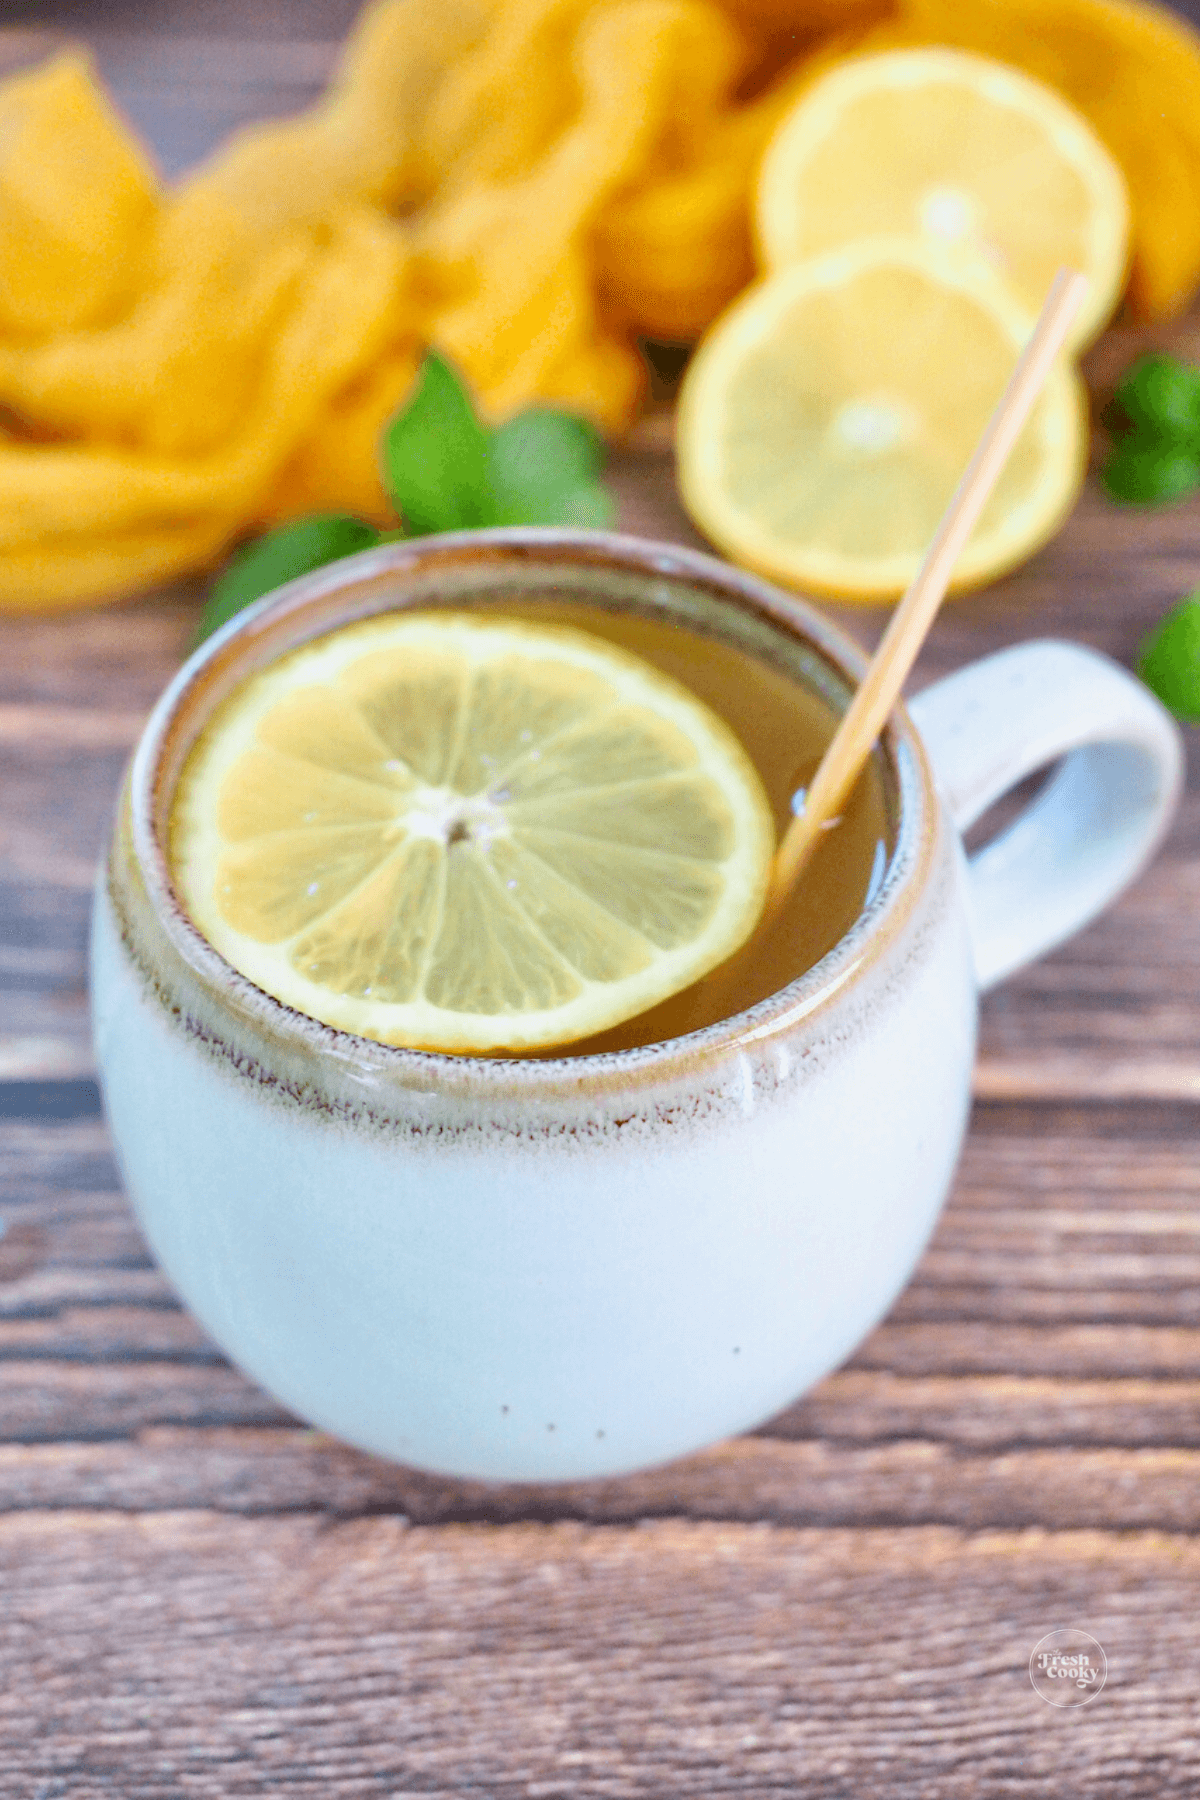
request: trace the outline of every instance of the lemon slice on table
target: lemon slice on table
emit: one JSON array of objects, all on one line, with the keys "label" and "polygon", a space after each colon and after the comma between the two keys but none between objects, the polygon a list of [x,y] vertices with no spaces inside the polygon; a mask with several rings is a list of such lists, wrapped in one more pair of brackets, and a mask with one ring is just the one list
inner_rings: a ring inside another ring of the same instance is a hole
[{"label": "lemon slice on table", "polygon": [[307,644],[249,679],[225,701],[189,755],[172,808],[170,853],[176,885],[194,922],[225,959],[266,992],[321,1022],[389,1043],[465,1053],[542,1048],[588,1036],[631,1017],[693,982],[734,951],[754,927],[762,907],[775,838],[770,806],[755,768],[731,730],[685,689],[629,654],[578,631],[452,614],[399,614],[359,623]]},{"label": "lemon slice on table", "polygon": [[[944,258],[908,240],[873,240],[785,269],[737,301],[705,339],[684,376],[677,416],[678,481],[682,498],[699,527],[732,558],[792,585],[862,602],[897,596],[911,580],[1033,326],[1033,319],[985,265]],[[1083,482],[1088,440],[1086,396],[1078,379],[1064,362],[1053,371],[957,566],[953,586],[964,587],[990,579],[1027,556],[1063,522]]]},{"label": "lemon slice on table", "polygon": [[770,271],[873,235],[911,235],[947,252],[966,251],[987,261],[1036,315],[1060,266],[1071,266],[1087,276],[1090,290],[1072,329],[1070,346],[1077,349],[1097,334],[1117,302],[1125,278],[1130,228],[1129,201],[1121,169],[1082,116],[1050,88],[998,62],[956,50],[916,49],[852,58],[815,81],[776,130],[763,157],[755,194],[755,227],[762,260]]}]

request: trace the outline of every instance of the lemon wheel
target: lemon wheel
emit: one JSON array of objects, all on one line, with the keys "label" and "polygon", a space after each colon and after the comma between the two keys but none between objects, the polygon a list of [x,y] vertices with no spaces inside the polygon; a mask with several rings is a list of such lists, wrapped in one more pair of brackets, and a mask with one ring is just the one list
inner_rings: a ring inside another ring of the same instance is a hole
[{"label": "lemon wheel", "polygon": [[[677,468],[681,497],[700,528],[732,558],[793,586],[862,602],[897,596],[910,581],[1032,329],[1033,318],[984,265],[940,255],[908,240],[873,240],[789,267],[752,289],[718,321],[690,364],[681,390],[677,423]],[[1084,475],[1088,441],[1086,396],[1077,377],[1064,361],[1052,373],[955,571],[954,587],[978,585],[1025,558],[1055,531],[1072,507]]]},{"label": "lemon wheel", "polygon": [[1125,278],[1130,224],[1128,198],[1122,171],[1083,116],[1051,89],[1008,66],[953,49],[914,49],[850,58],[815,81],[777,128],[763,157],[755,194],[755,227],[762,261],[770,271],[872,236],[911,236],[944,253],[962,252],[988,263],[1035,316],[1060,266],[1076,268],[1087,278],[1090,290],[1072,329],[1071,347],[1077,349],[1097,334],[1117,302]]},{"label": "lemon wheel", "polygon": [[739,947],[760,916],[775,839],[771,811],[756,770],[730,729],[685,689],[633,656],[580,632],[449,614],[390,614],[316,639],[248,680],[224,703],[188,757],[173,806],[170,852],[176,886],[195,923],[233,967],[286,1004],[328,1024],[389,1043],[463,1053],[553,1047],[616,1025],[693,982]]}]

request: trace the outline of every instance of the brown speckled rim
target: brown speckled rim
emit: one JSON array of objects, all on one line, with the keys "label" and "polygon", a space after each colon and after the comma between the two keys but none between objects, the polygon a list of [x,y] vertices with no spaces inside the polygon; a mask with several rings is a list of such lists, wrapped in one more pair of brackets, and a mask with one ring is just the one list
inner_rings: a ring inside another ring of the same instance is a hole
[{"label": "brown speckled rim", "polygon": [[730,1054],[823,1023],[821,1017],[895,941],[923,893],[935,859],[937,803],[926,753],[904,707],[896,708],[881,741],[887,784],[893,797],[895,839],[882,884],[849,931],[820,962],[790,984],[747,1010],[686,1036],[628,1050],[558,1058],[475,1057],[394,1047],[322,1024],[269,996],[228,964],[193,925],[173,887],[166,852],[166,831],[174,789],[188,751],[215,708],[238,682],[294,647],[356,620],[409,606],[466,602],[494,579],[510,587],[525,572],[574,570],[575,580],[657,578],[736,608],[790,640],[827,671],[833,696],[853,690],[867,665],[863,652],[809,604],[713,557],[676,546],[605,533],[524,527],[442,535],[378,546],[287,584],[241,613],[195,652],[166,689],[148,720],[131,765],[129,793],[132,857],[148,903],[169,946],[211,1001],[215,1020],[231,1010],[271,1044],[342,1069],[351,1066],[375,1083],[407,1089],[549,1098],[583,1089],[613,1093],[713,1069]]}]

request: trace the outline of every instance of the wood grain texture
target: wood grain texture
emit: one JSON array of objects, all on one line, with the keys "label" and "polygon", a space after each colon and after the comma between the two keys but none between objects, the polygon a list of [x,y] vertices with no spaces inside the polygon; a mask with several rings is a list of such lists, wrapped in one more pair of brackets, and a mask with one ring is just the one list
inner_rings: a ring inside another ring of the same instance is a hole
[{"label": "wood grain texture", "polygon": [[[11,1792],[174,1800],[181,1794],[339,1796],[654,1797],[673,1795],[974,1800],[981,1794],[1170,1800],[1196,1792],[1200,1744],[1177,1728],[1193,1704],[1198,1665],[1191,1621],[1200,1606],[1200,1553],[1192,1540],[1166,1535],[836,1531],[663,1522],[622,1529],[578,1524],[420,1528],[396,1519],[241,1519],[193,1513],[144,1516],[36,1515],[0,1522],[8,1677],[0,1693],[0,1775]],[[1063,1620],[1080,1622],[1103,1644],[1111,1666],[1107,1690],[1082,1713],[1048,1707],[1032,1691],[1026,1667],[1037,1640]],[[29,1735],[23,1721],[52,1712],[53,1735]]]},{"label": "wood grain texture", "polygon": [[653,1518],[905,1531],[935,1523],[970,1529],[1063,1529],[1200,1531],[1200,1451],[1178,1448],[1045,1446],[973,1452],[926,1435],[862,1445],[831,1439],[788,1441],[756,1436],[733,1441],[659,1470],[601,1481],[534,1488],[447,1480],[372,1459],[316,1432],[249,1421],[238,1426],[208,1423],[201,1417],[188,1424],[145,1426],[129,1437],[0,1443],[0,1515],[91,1510],[145,1514],[199,1509],[254,1517],[307,1512],[333,1518],[388,1514],[427,1524],[511,1524],[581,1520],[618,1527]]}]

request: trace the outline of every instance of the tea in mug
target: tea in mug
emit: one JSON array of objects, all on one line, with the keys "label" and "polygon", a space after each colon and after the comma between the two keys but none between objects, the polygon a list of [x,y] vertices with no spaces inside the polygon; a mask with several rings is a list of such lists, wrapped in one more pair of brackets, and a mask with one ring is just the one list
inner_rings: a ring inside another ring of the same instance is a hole
[{"label": "tea in mug", "polygon": [[[189,754],[170,811],[170,857],[176,886],[196,925],[248,979],[298,1010],[360,1035],[460,1054],[575,1056],[663,1041],[716,1022],[775,992],[816,963],[853,924],[886,860],[890,830],[878,759],[873,758],[772,925],[755,933],[774,847],[835,728],[831,701],[771,659],[678,619],[559,594],[508,594],[487,601],[379,615],[327,632],[246,679],[214,714]],[[721,965],[749,938],[733,987]]]}]

